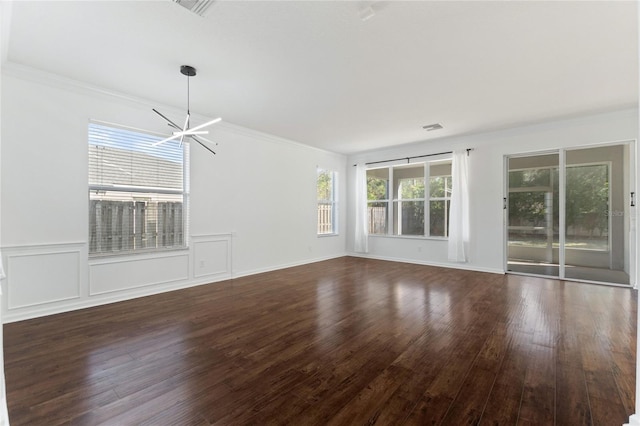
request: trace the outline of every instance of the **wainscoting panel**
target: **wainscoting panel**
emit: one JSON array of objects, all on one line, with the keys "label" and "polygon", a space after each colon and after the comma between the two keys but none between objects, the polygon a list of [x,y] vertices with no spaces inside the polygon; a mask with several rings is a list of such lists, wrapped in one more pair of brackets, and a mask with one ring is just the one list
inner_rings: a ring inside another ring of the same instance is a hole
[{"label": "wainscoting panel", "polygon": [[22,248],[17,250],[5,249],[7,264],[7,306],[9,310],[73,299],[80,297],[81,273],[81,248],[40,246],[30,248]]},{"label": "wainscoting panel", "polygon": [[195,238],[193,243],[194,255],[194,262],[193,269],[195,278],[225,274],[231,274],[231,243],[230,236],[226,235],[218,236],[202,236]]},{"label": "wainscoting panel", "polygon": [[174,282],[189,279],[189,253],[183,253],[164,256],[157,256],[146,258],[124,259],[109,259],[89,264],[89,295],[96,295],[119,291],[123,291],[141,287]]},{"label": "wainscoting panel", "polygon": [[0,248],[7,278],[2,281],[2,321],[6,323],[105,304],[182,288],[218,282],[232,277],[232,234],[193,235],[188,249],[130,255],[89,258],[87,242],[12,246],[5,246]]}]

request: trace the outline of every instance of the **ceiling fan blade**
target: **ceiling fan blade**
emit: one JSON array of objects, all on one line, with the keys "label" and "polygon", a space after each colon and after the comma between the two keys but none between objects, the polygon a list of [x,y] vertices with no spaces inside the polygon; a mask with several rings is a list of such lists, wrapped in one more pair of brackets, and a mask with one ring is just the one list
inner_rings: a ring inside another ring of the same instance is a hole
[{"label": "ceiling fan blade", "polygon": [[152,144],[153,147],[157,146],[169,141],[177,139],[181,135],[174,135],[170,137],[169,137],[157,142]]},{"label": "ceiling fan blade", "polygon": [[168,125],[179,131],[174,131],[172,136],[166,138],[158,142],[152,144],[154,147],[169,141],[175,140],[180,138],[180,145],[182,145],[185,136],[191,137],[196,142],[215,155],[217,153],[203,143],[199,138],[213,145],[218,145],[218,143],[209,140],[199,135],[208,134],[208,131],[198,131],[203,128],[221,121],[221,117],[214,119],[190,129],[188,128],[190,119],[190,113],[187,113],[184,127],[180,127],[176,124],[153,107],[153,111],[167,121]]},{"label": "ceiling fan blade", "polygon": [[218,146],[218,143],[210,140],[201,136],[195,137],[196,136],[191,136],[196,142],[201,143],[203,143],[198,139],[201,139],[212,145]]},{"label": "ceiling fan blade", "polygon": [[207,146],[202,142],[201,141],[194,137],[192,137],[193,140],[198,143],[213,154],[216,155],[216,152],[212,150],[212,149]]},{"label": "ceiling fan blade", "polygon": [[185,135],[189,136],[198,135],[208,134],[210,132],[206,131],[193,131],[189,129],[185,131],[173,132],[174,135]]},{"label": "ceiling fan blade", "polygon": [[189,129],[189,131],[195,131],[213,124],[218,122],[222,120],[221,116],[217,118],[210,121],[200,125],[193,128]]},{"label": "ceiling fan blade", "polygon": [[161,113],[155,109],[152,109],[153,111],[164,119],[169,123],[169,125],[175,128],[180,129],[180,127],[175,123]]},{"label": "ceiling fan blade", "polygon": [[189,121],[190,115],[188,112],[185,121],[184,128],[183,126],[182,133],[183,133],[187,132],[189,124]]}]

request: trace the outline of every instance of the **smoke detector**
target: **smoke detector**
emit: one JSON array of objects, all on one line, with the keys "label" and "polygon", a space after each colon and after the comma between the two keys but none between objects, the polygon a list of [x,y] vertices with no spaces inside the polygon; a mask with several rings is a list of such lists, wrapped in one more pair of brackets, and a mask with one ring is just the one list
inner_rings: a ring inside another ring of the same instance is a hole
[{"label": "smoke detector", "polygon": [[204,17],[208,9],[214,4],[215,0],[172,0],[176,3],[185,8],[193,13],[198,15]]}]

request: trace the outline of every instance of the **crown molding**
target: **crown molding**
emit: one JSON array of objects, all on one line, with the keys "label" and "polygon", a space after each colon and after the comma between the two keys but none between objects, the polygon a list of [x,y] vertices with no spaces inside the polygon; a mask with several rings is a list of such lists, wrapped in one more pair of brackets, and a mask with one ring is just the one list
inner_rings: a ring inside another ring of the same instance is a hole
[{"label": "crown molding", "polygon": [[155,108],[159,107],[181,113],[185,111],[171,105],[161,104],[147,99],[134,96],[101,87],[31,67],[11,62],[7,62],[2,65],[2,75],[49,86],[54,88],[66,90],[80,94],[98,97],[111,101],[119,101],[138,108]]},{"label": "crown molding", "polygon": [[[85,95],[123,103],[141,109],[160,108],[173,114],[183,114],[185,110],[171,105],[162,104],[157,102],[101,87],[37,69],[19,64],[9,62],[2,65],[2,75],[42,84],[52,87]],[[266,141],[283,145],[291,146],[306,150],[310,150],[346,159],[345,155],[315,147],[291,140],[252,129],[229,122],[224,120],[216,125],[216,131],[220,131]],[[196,113],[192,113],[192,117],[199,121],[207,121],[212,118]]]},{"label": "crown molding", "polygon": [[328,155],[341,159],[347,159],[347,155],[326,150],[299,142],[263,132],[228,122],[222,121],[216,129],[226,131],[232,134],[258,139],[281,145],[285,145],[302,149],[309,150]]}]

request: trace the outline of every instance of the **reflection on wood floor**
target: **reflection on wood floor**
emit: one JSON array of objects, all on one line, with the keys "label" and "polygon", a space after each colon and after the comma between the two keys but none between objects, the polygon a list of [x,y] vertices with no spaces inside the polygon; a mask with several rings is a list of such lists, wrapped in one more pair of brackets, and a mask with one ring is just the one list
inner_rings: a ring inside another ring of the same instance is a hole
[{"label": "reflection on wood floor", "polygon": [[8,405],[12,425],[106,424],[127,425],[288,424],[292,425],[351,424],[410,425],[443,424],[620,425],[634,412],[636,327],[636,293],[629,289],[510,275],[501,275],[346,257],[327,261],[68,313],[5,325],[5,352]]},{"label": "reflection on wood floor", "polygon": [[[629,276],[625,271],[601,268],[596,268],[580,266],[573,266],[567,265],[565,268],[565,274],[566,278],[571,280],[592,281],[596,282],[629,285],[630,281]],[[558,277],[560,273],[560,269],[558,264],[509,261],[508,266],[508,271],[527,274],[544,275],[552,277]]]}]

